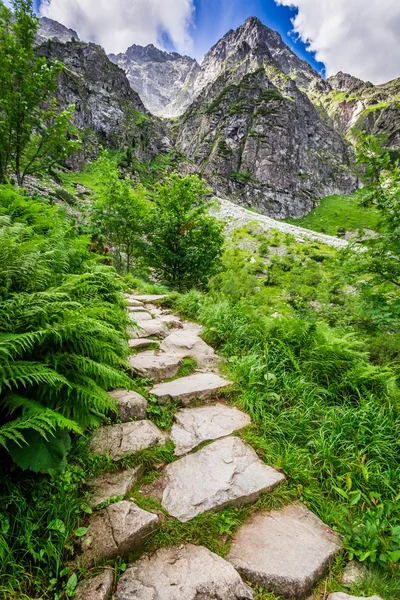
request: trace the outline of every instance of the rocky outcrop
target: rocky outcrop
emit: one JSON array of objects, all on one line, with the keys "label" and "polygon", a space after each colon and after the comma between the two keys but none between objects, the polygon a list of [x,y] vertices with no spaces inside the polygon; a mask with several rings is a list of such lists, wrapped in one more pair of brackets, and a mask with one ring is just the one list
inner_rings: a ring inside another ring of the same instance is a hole
[{"label": "rocky outcrop", "polygon": [[73,123],[83,134],[83,140],[89,147],[89,142],[96,147],[100,143],[107,148],[131,148],[137,159],[143,161],[152,159],[161,152],[167,150],[169,146],[161,123],[146,110],[137,93],[132,90],[124,72],[110,61],[102,48],[96,44],[77,42],[63,43],[49,40],[37,48],[37,54],[52,60],[60,60],[65,66],[58,80],[56,96],[60,107],[65,108],[70,105],[75,105]]},{"label": "rocky outcrop", "polygon": [[37,35],[36,42],[39,45],[50,39],[51,40],[65,43],[72,41],[79,41],[80,38],[75,30],[71,29],[52,19],[45,17],[39,18],[39,27]]},{"label": "rocky outcrop", "polygon": [[154,114],[173,117],[182,112],[181,108],[190,104],[193,98],[192,90],[194,81],[200,69],[196,60],[186,56],[162,51],[151,44],[145,47],[133,45],[124,53],[109,55],[109,59],[124,70],[133,89],[137,91],[147,109]]},{"label": "rocky outcrop", "polygon": [[266,63],[264,48],[250,51],[246,48],[237,55],[237,66],[220,75],[214,83],[209,84],[181,119],[176,141],[177,149],[195,162],[217,193],[274,217],[299,217],[308,213],[322,197],[337,193],[349,193],[356,188],[356,179],[350,172],[352,153],[348,145],[327,119],[325,120],[292,78],[282,73],[275,62]]}]

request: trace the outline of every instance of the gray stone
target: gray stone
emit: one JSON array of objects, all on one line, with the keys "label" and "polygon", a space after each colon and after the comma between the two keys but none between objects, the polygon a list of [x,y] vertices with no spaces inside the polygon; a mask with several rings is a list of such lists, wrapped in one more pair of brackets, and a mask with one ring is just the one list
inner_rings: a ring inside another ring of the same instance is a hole
[{"label": "gray stone", "polygon": [[173,329],[171,328],[176,328],[178,329],[183,327],[183,323],[181,319],[178,316],[174,315],[162,315],[164,316],[160,316],[160,320],[167,325],[168,328]]},{"label": "gray stone", "polygon": [[135,339],[130,339],[128,343],[130,348],[134,349],[138,351],[149,348],[150,347],[159,347],[160,343],[158,341],[147,338],[139,338]]},{"label": "gray stone", "polygon": [[214,350],[197,335],[184,329],[182,330],[172,332],[168,337],[164,339],[160,347],[161,350],[180,357],[181,358],[192,358],[199,367],[208,367],[213,365],[219,360],[214,351]]},{"label": "gray stone", "polygon": [[124,424],[132,420],[142,420],[146,418],[147,414],[147,407],[148,403],[146,399],[136,392],[123,389],[116,389],[108,394],[117,400],[118,406],[117,404],[119,418]]},{"label": "gray stone", "polygon": [[179,410],[175,415],[175,422],[171,431],[171,438],[175,445],[175,455],[181,456],[187,453],[205,441],[214,440],[227,436],[234,432],[243,428],[250,424],[251,420],[249,416],[237,409],[223,404],[216,404],[218,405],[185,409]]},{"label": "gray stone", "polygon": [[124,497],[128,494],[138,480],[143,471],[143,467],[136,467],[134,468],[115,472],[103,473],[98,476],[97,477],[87,481],[86,484],[91,491],[89,506],[94,508],[113,498]]},{"label": "gray stone", "polygon": [[128,295],[125,297],[128,307],[134,307],[139,308],[137,307],[142,307],[144,308],[143,302],[140,301],[135,298],[137,297],[130,295]]},{"label": "gray stone", "polygon": [[349,595],[345,593],[339,592],[328,595],[328,600],[383,600],[383,599],[375,595],[370,597],[364,597]]},{"label": "gray stone", "polygon": [[212,509],[221,509],[229,505],[239,506],[248,503],[254,502],[259,496],[261,492],[271,490],[284,480],[284,475],[261,462],[252,448],[236,437],[229,437],[213,443],[195,453],[184,457],[166,467],[163,482],[162,504],[169,514],[175,517],[182,522],[188,521],[197,515]]},{"label": "gray stone", "polygon": [[145,313],[150,314],[150,310],[149,312],[144,306],[137,306],[133,305],[135,306],[129,306],[128,308],[128,312],[131,313]]},{"label": "gray stone", "polygon": [[131,311],[133,312],[129,312],[129,319],[137,323],[141,324],[142,322],[151,321],[153,320],[153,317],[149,312],[145,311]]},{"label": "gray stone", "polygon": [[87,533],[80,539],[81,550],[82,554],[78,558],[77,562],[79,566],[90,566],[101,561],[114,559],[127,553],[138,547],[144,538],[157,528],[160,518],[155,514],[142,510],[131,501],[121,501],[91,515],[89,521]]},{"label": "gray stone", "polygon": [[140,450],[146,449],[158,445],[164,445],[167,436],[160,431],[151,421],[145,420],[140,421],[118,424],[99,428],[93,432],[90,442],[90,451],[95,455],[107,454],[114,460],[118,460],[126,456],[132,455]]},{"label": "gray stone", "polygon": [[163,383],[154,386],[149,394],[156,396],[160,404],[165,403],[171,400],[174,400],[185,406],[189,405],[193,401],[207,400],[217,396],[220,391],[232,384],[230,381],[226,380],[214,373],[200,373],[181,378],[171,382]]},{"label": "gray stone", "polygon": [[114,571],[110,568],[103,571],[95,577],[80,582],[75,591],[75,600],[109,600],[111,595],[113,585],[114,575]]},{"label": "gray stone", "polygon": [[342,585],[352,585],[357,583],[362,580],[365,576],[365,566],[361,563],[355,560],[351,560],[345,567],[341,580]]},{"label": "gray stone", "polygon": [[151,555],[145,556],[129,567],[119,580],[114,600],[253,600],[254,592],[241,579],[239,575],[229,563],[204,547],[191,545],[186,545],[179,548],[163,548]]},{"label": "gray stone", "polygon": [[234,539],[227,558],[246,580],[261,586],[267,591],[290,598],[302,598],[309,594],[315,584],[325,573],[333,556],[341,549],[340,538],[302,504],[293,504],[279,510],[258,514],[240,528]]},{"label": "gray stone", "polygon": [[151,303],[162,300],[168,298],[168,294],[152,294],[154,295],[148,294],[149,295],[144,294],[142,295],[134,295],[135,299],[141,302],[146,303]]},{"label": "gray stone", "polygon": [[160,319],[154,319],[150,321],[141,321],[135,328],[131,328],[130,331],[131,337],[134,339],[142,338],[144,336],[153,336],[162,339],[166,337],[169,333],[167,326]]},{"label": "gray stone", "polygon": [[146,379],[150,379],[157,383],[177,376],[182,363],[181,359],[174,355],[170,355],[166,353],[150,350],[130,357],[128,361],[135,372],[140,376]]}]

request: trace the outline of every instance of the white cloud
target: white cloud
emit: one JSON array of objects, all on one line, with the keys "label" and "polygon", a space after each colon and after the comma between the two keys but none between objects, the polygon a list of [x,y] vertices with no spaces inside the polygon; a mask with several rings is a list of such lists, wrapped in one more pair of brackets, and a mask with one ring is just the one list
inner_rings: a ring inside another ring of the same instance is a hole
[{"label": "white cloud", "polygon": [[294,30],[316,55],[317,59],[325,64],[328,76],[336,74],[340,70],[365,80],[369,80],[375,83],[383,83],[400,76],[400,0],[275,0],[275,3],[298,8],[298,14],[293,20]]},{"label": "white cloud", "polygon": [[189,52],[193,44],[189,32],[194,9],[193,0],[46,0],[42,3],[41,12],[42,16],[46,16],[76,30],[81,39],[93,41],[103,46],[108,53],[125,51],[132,44],[146,45],[152,43],[162,48],[164,34],[169,37],[178,52]]}]

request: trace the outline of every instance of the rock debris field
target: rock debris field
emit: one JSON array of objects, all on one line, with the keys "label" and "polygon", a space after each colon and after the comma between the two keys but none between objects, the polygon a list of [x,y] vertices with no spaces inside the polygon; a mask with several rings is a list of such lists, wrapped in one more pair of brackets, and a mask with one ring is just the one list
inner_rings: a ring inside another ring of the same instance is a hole
[{"label": "rock debris field", "polygon": [[[219,357],[201,338],[201,326],[183,321],[160,306],[165,296],[128,295],[127,299],[129,314],[132,321],[130,346],[134,350],[129,363],[136,375],[154,382],[149,394],[160,404],[173,401],[178,407],[170,433],[162,431],[147,417],[148,401],[138,393],[126,390],[115,390],[109,393],[118,403],[119,423],[99,428],[92,435],[89,448],[94,455],[109,455],[114,462],[139,451],[163,445],[170,439],[174,442],[176,461],[161,467],[158,480],[141,488],[141,493],[158,500],[165,512],[144,510],[130,500],[130,493],[140,480],[145,470],[143,465],[102,474],[86,483],[90,491],[90,502],[93,512],[88,519],[86,534],[79,539],[80,546],[75,562],[77,568],[92,569],[97,574],[81,581],[76,590],[76,600],[251,600],[256,598],[256,588],[290,599],[308,599],[314,588],[328,572],[331,561],[341,550],[341,538],[301,503],[290,504],[280,509],[256,513],[237,530],[226,558],[222,558],[204,547],[190,544],[163,548],[149,554],[140,554],[140,549],[146,538],[159,528],[166,514],[184,524],[203,512],[254,503],[261,494],[267,494],[286,480],[283,473],[260,460],[253,448],[234,433],[251,424],[249,416],[223,400],[223,394],[232,384],[218,373]],[[116,583],[112,562],[138,550],[140,558],[129,565]],[[191,358],[198,366],[193,374],[177,378],[184,358]],[[339,591],[328,596],[328,600],[363,600]]]}]

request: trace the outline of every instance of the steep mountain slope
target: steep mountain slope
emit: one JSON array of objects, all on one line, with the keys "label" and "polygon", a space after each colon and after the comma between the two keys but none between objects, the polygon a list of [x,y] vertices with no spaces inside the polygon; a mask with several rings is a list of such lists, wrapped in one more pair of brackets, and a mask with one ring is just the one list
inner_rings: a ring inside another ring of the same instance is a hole
[{"label": "steep mountain slope", "polygon": [[91,145],[97,146],[99,142],[108,148],[132,148],[138,160],[149,160],[170,146],[164,128],[161,123],[146,110],[137,93],[131,88],[124,72],[110,61],[102,48],[98,45],[72,42],[62,43],[49,40],[37,49],[37,53],[51,60],[56,59],[63,62],[65,67],[59,78],[56,96],[61,107],[75,105],[73,123],[81,130],[88,152]]},{"label": "steep mountain slope", "polygon": [[329,194],[351,192],[356,186],[356,181],[350,170],[352,151],[328,118],[324,118],[311,102],[305,91],[321,80],[309,65],[302,61],[283,45],[279,35],[263,26],[258,19],[251,18],[235,32],[229,32],[206,56],[200,76],[205,87],[193,104],[181,118],[176,128],[176,148],[195,162],[217,191],[274,217],[302,216],[314,207],[320,198]]},{"label": "steep mountain slope", "polygon": [[388,136],[388,145],[393,148],[400,148],[400,79],[396,79],[388,83],[376,86],[369,82],[364,82],[350,75],[339,72],[338,74],[330,78],[318,89],[309,89],[310,97],[316,105],[324,108],[339,130],[347,134],[353,126],[374,135],[381,134]]},{"label": "steep mountain slope", "polygon": [[169,105],[174,104],[189,105],[192,99],[191,91],[193,87],[193,83],[200,69],[197,61],[187,56],[182,56],[176,53],[170,53],[159,50],[152,45],[144,46],[133,45],[124,53],[109,55],[109,59],[124,70],[133,89],[138,92],[146,108],[154,114],[158,114],[166,116],[175,116],[175,110]]}]

